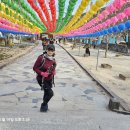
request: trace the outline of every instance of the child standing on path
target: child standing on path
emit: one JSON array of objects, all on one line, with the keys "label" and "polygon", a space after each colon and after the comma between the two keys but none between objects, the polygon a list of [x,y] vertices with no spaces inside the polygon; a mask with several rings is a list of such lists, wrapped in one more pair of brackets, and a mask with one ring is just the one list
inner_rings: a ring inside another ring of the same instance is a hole
[{"label": "child standing on path", "polygon": [[41,105],[40,111],[42,112],[46,112],[48,109],[48,103],[52,97],[53,95],[52,84],[53,86],[54,80],[54,76],[56,73],[55,69],[56,67],[56,62],[54,56],[55,50],[55,46],[51,44],[49,44],[48,46],[47,44],[46,52],[48,53],[40,55],[37,59],[34,65],[33,70],[37,73],[37,77],[36,78],[38,82],[38,83],[41,87],[41,91],[42,90],[44,91],[43,102]]}]

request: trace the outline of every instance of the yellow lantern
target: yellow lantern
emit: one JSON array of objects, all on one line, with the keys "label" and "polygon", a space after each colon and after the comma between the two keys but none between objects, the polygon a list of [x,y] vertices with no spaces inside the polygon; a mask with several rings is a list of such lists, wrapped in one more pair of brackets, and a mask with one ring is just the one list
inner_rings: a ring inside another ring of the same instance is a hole
[{"label": "yellow lantern", "polygon": [[3,18],[7,19],[7,15],[4,11],[3,14]]},{"label": "yellow lantern", "polygon": [[75,24],[78,19],[82,14],[82,13],[86,7],[89,3],[90,0],[82,0],[82,1],[79,7],[74,16],[71,20],[67,25],[67,26],[64,27],[62,31],[64,31],[66,29],[67,32],[69,28],[73,26],[74,22]]},{"label": "yellow lantern", "polygon": [[3,14],[3,18],[7,19],[7,15],[4,11]]},{"label": "yellow lantern", "polygon": [[91,11],[92,10],[96,12],[98,10],[99,10],[100,7],[95,6],[97,5],[92,5],[91,7]]},{"label": "yellow lantern", "polygon": [[[77,12],[77,14],[81,15],[82,11],[83,13],[84,8],[79,8]],[[76,15],[75,14],[75,16],[76,16]]]},{"label": "yellow lantern", "polygon": [[87,13],[89,13],[89,17],[94,16],[92,15],[96,14],[96,12],[92,10],[91,10]]},{"label": "yellow lantern", "polygon": [[1,8],[4,12],[5,10],[5,4],[4,3],[0,3],[1,4]]},{"label": "yellow lantern", "polygon": [[92,15],[91,13],[93,13],[89,11],[84,17],[85,18],[81,21],[85,21],[89,19]]},{"label": "yellow lantern", "polygon": [[22,23],[24,20],[24,19],[22,15],[20,15]]},{"label": "yellow lantern", "polygon": [[3,17],[4,12],[2,11],[0,11],[0,17]]},{"label": "yellow lantern", "polygon": [[20,22],[16,19],[15,22],[17,24]]},{"label": "yellow lantern", "polygon": [[10,19],[10,15],[8,15],[6,16],[9,21]]},{"label": "yellow lantern", "polygon": [[100,6],[104,5],[105,1],[101,0],[97,0],[95,4],[97,5],[95,6],[102,7]]},{"label": "yellow lantern", "polygon": [[108,2],[110,0],[103,0],[104,2]]},{"label": "yellow lantern", "polygon": [[17,12],[16,18],[19,20],[19,14]]},{"label": "yellow lantern", "polygon": [[15,11],[11,9],[12,15],[12,17],[14,17]]},{"label": "yellow lantern", "polygon": [[16,19],[12,19],[12,22],[15,23],[16,23]]}]

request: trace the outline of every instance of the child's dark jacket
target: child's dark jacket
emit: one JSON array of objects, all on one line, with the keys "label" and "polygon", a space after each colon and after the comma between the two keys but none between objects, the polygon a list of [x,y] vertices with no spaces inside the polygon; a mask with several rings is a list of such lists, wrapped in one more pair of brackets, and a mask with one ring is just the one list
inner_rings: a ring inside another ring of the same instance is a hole
[{"label": "child's dark jacket", "polygon": [[[46,72],[50,73],[48,77],[43,79],[46,80],[51,80],[53,78],[56,65],[55,59],[50,59],[45,56],[41,55],[37,58],[37,59],[33,67],[33,70],[37,73],[37,77],[38,79],[42,79],[41,72]],[[53,70],[52,68],[53,66]]]}]

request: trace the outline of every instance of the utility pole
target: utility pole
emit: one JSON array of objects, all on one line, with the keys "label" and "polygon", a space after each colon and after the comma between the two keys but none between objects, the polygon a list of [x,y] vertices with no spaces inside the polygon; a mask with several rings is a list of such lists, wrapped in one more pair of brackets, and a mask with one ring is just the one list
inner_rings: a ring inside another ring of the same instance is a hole
[{"label": "utility pole", "polygon": [[105,58],[107,58],[108,46],[109,43],[108,42],[109,42],[108,37],[107,35],[106,38],[107,40],[105,41],[107,41],[106,45]]},{"label": "utility pole", "polygon": [[130,50],[130,30],[128,30],[128,47]]}]

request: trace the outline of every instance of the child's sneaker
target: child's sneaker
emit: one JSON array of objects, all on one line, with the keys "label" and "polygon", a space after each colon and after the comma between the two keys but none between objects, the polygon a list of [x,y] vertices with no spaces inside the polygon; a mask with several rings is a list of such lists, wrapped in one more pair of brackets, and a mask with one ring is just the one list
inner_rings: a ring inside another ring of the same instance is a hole
[{"label": "child's sneaker", "polygon": [[41,105],[40,112],[47,112],[48,108],[48,104],[44,105],[43,102]]}]

